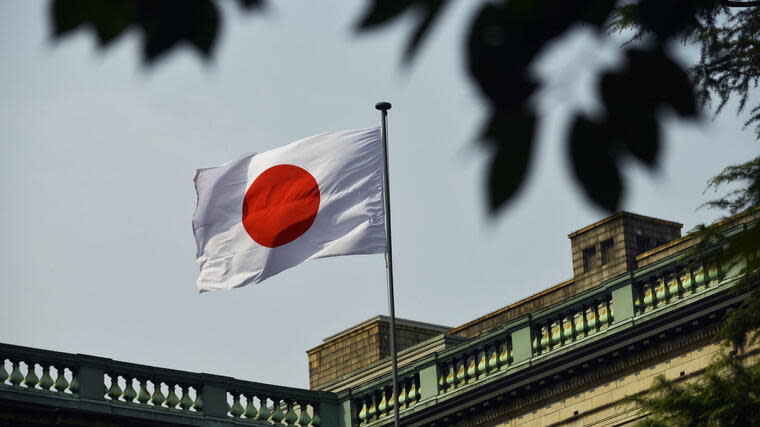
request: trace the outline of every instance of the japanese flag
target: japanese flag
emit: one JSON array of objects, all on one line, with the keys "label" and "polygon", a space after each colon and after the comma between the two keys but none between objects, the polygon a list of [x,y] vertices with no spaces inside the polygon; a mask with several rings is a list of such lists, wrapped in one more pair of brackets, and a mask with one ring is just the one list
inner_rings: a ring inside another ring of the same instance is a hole
[{"label": "japanese flag", "polygon": [[310,259],[342,255],[383,253],[386,249],[383,202],[382,149],[379,127],[373,129],[341,131],[315,135],[260,154],[250,154],[220,166],[197,170],[194,179],[198,200],[193,222],[200,272],[197,284],[200,291],[235,288],[260,281]]}]

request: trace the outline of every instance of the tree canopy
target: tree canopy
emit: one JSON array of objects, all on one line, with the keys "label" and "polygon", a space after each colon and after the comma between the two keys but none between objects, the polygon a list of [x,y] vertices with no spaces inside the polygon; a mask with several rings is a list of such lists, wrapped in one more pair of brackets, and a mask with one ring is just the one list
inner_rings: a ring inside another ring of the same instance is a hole
[{"label": "tree canopy", "polygon": [[[683,118],[697,118],[699,109],[717,98],[716,115],[731,97],[738,97],[741,112],[749,101],[749,90],[758,84],[760,58],[758,1],[698,0],[635,0],[620,6],[613,0],[506,0],[481,2],[472,21],[464,54],[470,75],[488,106],[488,115],[478,137],[488,148],[490,158],[487,189],[490,211],[497,212],[509,202],[523,185],[537,144],[537,129],[542,119],[531,107],[529,101],[544,84],[529,73],[528,69],[547,45],[580,25],[591,28],[601,37],[608,37],[611,30],[635,30],[635,42],[620,47],[628,63],[623,70],[605,71],[598,77],[599,93],[605,112],[599,117],[588,117],[576,112],[566,139],[567,153],[580,188],[594,204],[611,212],[618,209],[625,186],[622,171],[624,157],[630,157],[655,170],[661,151],[662,109],[670,109]],[[142,58],[152,65],[177,46],[185,44],[194,48],[204,59],[212,59],[223,20],[216,0],[155,1],[151,0],[51,0],[50,12],[53,37],[61,38],[81,28],[92,32],[103,49],[134,27],[142,32]],[[365,14],[358,19],[357,31],[366,31],[392,23],[410,12],[417,18],[404,51],[403,60],[409,62],[419,50],[434,24],[451,2],[447,0],[369,0]],[[666,48],[672,40],[700,44],[702,59],[689,70],[673,59]],[[265,0],[236,0],[241,11],[264,11]],[[760,136],[760,105],[753,107],[748,122]]]}]

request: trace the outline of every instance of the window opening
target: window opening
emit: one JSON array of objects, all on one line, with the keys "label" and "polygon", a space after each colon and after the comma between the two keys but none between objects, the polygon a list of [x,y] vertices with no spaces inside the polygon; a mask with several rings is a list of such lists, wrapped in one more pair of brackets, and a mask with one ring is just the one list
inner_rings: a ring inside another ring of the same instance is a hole
[{"label": "window opening", "polygon": [[596,267],[597,260],[596,255],[596,248],[592,246],[583,250],[583,262],[584,272],[587,272],[591,270]]},{"label": "window opening", "polygon": [[607,264],[611,261],[614,256],[613,249],[613,239],[609,239],[602,242],[600,247],[601,257],[601,264],[603,265]]}]

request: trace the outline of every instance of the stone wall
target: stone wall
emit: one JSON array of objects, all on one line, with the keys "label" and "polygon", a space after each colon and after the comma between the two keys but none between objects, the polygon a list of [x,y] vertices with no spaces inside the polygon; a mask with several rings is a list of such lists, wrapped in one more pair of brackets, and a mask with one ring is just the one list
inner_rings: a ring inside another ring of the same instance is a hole
[{"label": "stone wall", "polygon": [[[353,327],[324,339],[324,343],[308,351],[310,382],[310,388],[316,389],[359,369],[366,367],[383,359],[390,357],[389,320],[387,316],[378,316]],[[449,327],[401,319],[397,319],[396,323],[397,331],[397,350],[400,351],[437,336],[450,329]]]}]

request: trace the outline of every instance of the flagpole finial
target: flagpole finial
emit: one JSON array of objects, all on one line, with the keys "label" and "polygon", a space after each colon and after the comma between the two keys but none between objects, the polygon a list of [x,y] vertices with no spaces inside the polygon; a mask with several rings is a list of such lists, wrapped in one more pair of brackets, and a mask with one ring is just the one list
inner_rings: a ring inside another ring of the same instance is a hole
[{"label": "flagpole finial", "polygon": [[379,102],[375,104],[375,108],[378,110],[382,111],[386,111],[392,108],[391,103],[387,102]]}]

